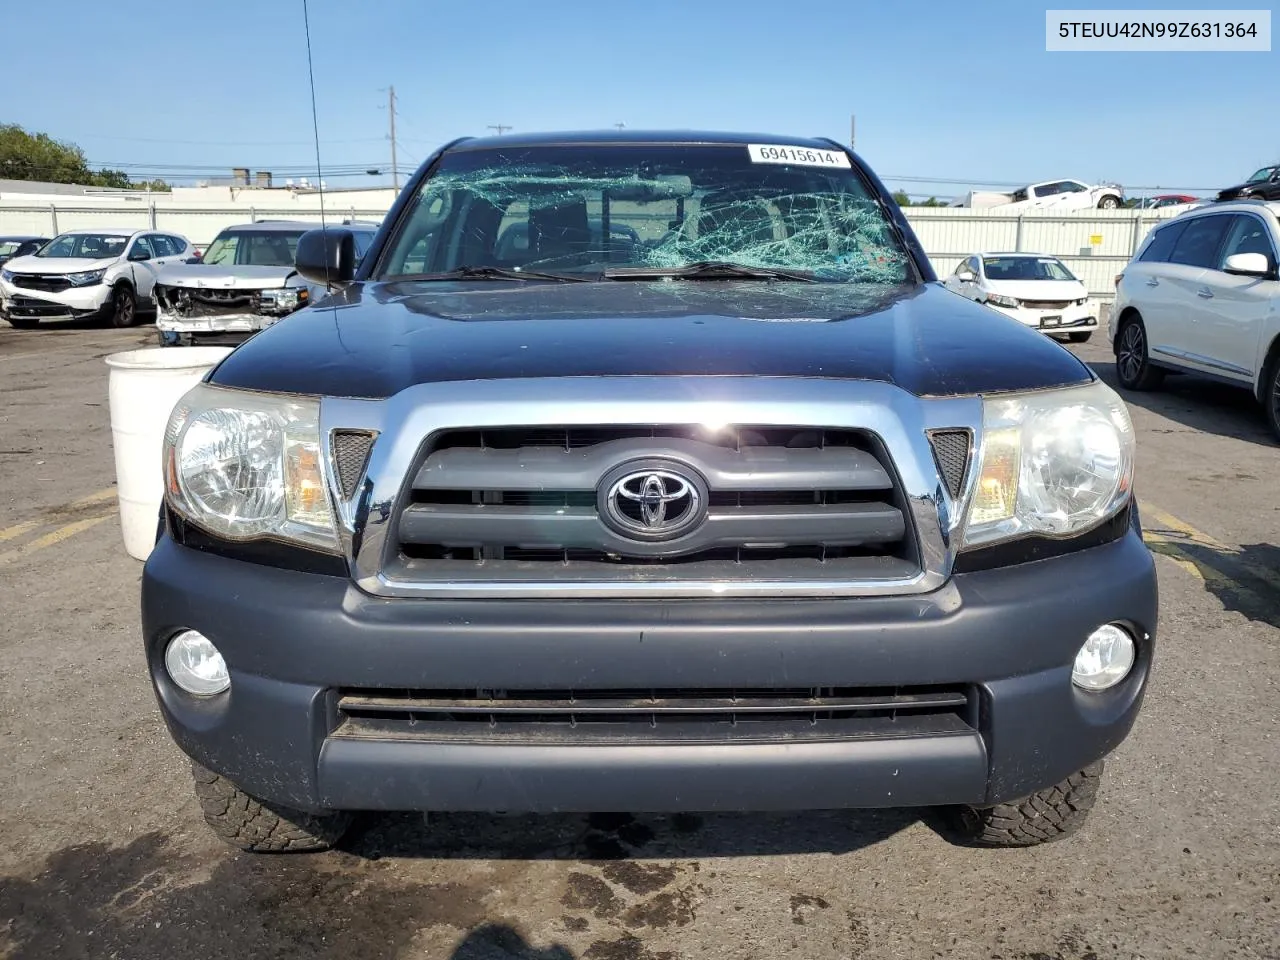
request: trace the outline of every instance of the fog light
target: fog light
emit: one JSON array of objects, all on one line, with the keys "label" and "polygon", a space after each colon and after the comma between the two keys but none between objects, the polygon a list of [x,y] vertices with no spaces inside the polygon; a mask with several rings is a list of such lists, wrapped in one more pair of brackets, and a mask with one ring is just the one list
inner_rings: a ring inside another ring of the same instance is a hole
[{"label": "fog light", "polygon": [[165,654],[165,666],[174,683],[186,692],[199,696],[211,696],[227,690],[231,684],[225,661],[211,641],[195,630],[184,630],[170,641]]},{"label": "fog light", "polygon": [[1107,624],[1096,629],[1088,638],[1077,654],[1072,673],[1072,680],[1078,686],[1089,691],[1101,691],[1120,683],[1129,673],[1135,661],[1135,645],[1132,636],[1124,629],[1113,624]]}]

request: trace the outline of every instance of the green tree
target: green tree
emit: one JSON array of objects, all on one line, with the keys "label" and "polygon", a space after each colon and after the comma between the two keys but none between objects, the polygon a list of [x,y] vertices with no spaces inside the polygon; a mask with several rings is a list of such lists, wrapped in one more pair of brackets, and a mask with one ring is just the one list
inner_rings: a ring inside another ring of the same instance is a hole
[{"label": "green tree", "polygon": [[928,207],[941,207],[946,205],[944,201],[940,201],[935,197],[931,196],[927,199],[918,205]]},{"label": "green tree", "polygon": [[91,183],[93,175],[80,148],[72,144],[60,142],[43,133],[32,134],[15,124],[0,125],[0,178],[83,184]]},{"label": "green tree", "polygon": [[0,124],[0,178],[120,188],[124,189],[141,187],[153,190],[169,190],[169,185],[160,180],[135,184],[124,171],[107,169],[92,171],[83,152],[77,145],[56,140],[44,133],[32,133],[15,124]]},{"label": "green tree", "polygon": [[133,184],[127,174],[118,170],[104,169],[92,175],[92,185],[105,187],[122,188],[130,188]]},{"label": "green tree", "polygon": [[903,207],[911,205],[911,201],[907,193],[901,189],[893,192],[892,196],[896,203],[901,207]]}]

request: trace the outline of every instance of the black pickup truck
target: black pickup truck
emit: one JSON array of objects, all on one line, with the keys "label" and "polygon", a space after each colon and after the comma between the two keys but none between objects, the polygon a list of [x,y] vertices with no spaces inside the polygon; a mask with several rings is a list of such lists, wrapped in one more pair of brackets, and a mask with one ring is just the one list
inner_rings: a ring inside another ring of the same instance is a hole
[{"label": "black pickup truck", "polygon": [[296,251],[298,272],[335,292],[240,345],[173,410],[164,445],[166,507],[141,591],[145,650],[162,712],[177,743],[193,759],[197,792],[211,826],[245,850],[315,849],[337,841],[355,810],[695,811],[941,806],[963,842],[1030,846],[1075,831],[1094,803],[1104,759],[1126,736],[1140,707],[1154,651],[1158,593],[1133,494],[1134,436],[1124,403],[1064,347],[942,287],[898,205],[859,158],[833,141],[759,135],[621,132],[459,139],[431,156],[405,188],[358,268],[352,233],[337,226],[304,234]]}]

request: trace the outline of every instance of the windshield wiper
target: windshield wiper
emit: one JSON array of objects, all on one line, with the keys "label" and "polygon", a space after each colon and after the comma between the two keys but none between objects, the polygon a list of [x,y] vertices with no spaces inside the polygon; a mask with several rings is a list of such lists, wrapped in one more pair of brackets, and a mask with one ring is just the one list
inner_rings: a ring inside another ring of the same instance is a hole
[{"label": "windshield wiper", "polygon": [[652,268],[646,267],[622,268],[604,271],[602,277],[612,280],[641,280],[670,278],[687,279],[748,279],[814,282],[815,278],[811,273],[783,269],[751,267],[724,261],[699,261],[677,268]]},{"label": "windshield wiper", "polygon": [[393,278],[399,280],[422,280],[429,281],[444,280],[495,279],[555,281],[568,282],[583,282],[591,278],[565,274],[491,266],[465,265],[455,269],[439,273]]}]

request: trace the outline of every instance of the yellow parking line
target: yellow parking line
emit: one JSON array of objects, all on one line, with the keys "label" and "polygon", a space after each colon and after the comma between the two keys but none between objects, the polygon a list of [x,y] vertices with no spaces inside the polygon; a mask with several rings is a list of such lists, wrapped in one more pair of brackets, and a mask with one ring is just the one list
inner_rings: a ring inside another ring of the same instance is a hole
[{"label": "yellow parking line", "polygon": [[106,515],[86,518],[65,525],[16,549],[0,554],[0,564],[8,563],[50,546],[55,545],[77,534],[93,527],[109,519],[111,515]]},{"label": "yellow parking line", "polygon": [[109,487],[75,501],[70,505],[73,507],[78,507],[115,498],[117,494],[117,487]]},{"label": "yellow parking line", "polygon": [[1180,534],[1189,542],[1221,555],[1228,563],[1255,580],[1280,593],[1280,573],[1245,559],[1240,550],[1224,543],[1153,505],[1144,503],[1141,507],[1144,523],[1155,521],[1154,527],[1145,531],[1175,544],[1179,538],[1169,536],[1169,532]]},{"label": "yellow parking line", "polygon": [[40,521],[27,521],[4,529],[0,529],[0,542],[17,538],[40,526]]}]

